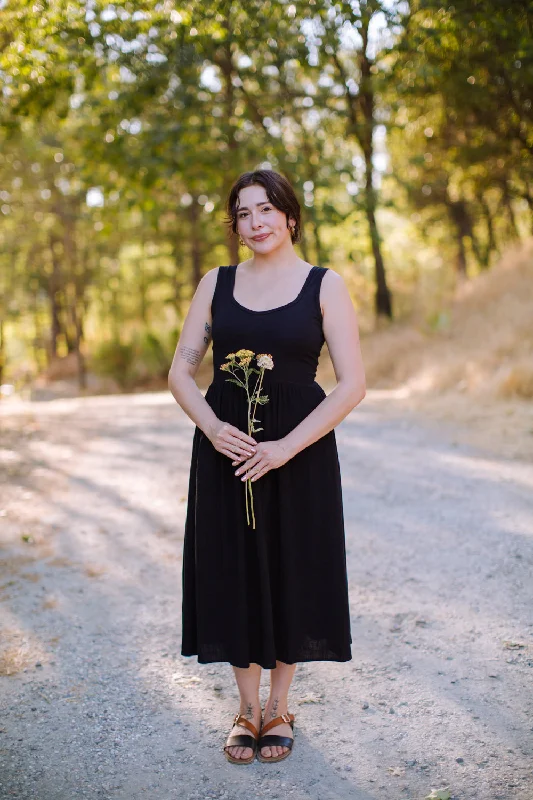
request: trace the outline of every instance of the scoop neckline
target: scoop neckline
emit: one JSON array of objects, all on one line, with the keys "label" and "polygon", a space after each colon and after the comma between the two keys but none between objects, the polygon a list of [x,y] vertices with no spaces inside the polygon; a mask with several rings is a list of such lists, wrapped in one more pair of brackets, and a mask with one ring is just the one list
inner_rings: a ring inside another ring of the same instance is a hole
[{"label": "scoop neckline", "polygon": [[238,265],[230,265],[233,273],[233,278],[230,292],[233,303],[243,310],[255,314],[265,314],[281,310],[292,306],[300,300],[303,295],[305,288],[306,288],[311,275],[317,267],[316,264],[312,266],[307,275],[299,293],[293,300],[286,304],[269,309],[257,310],[247,308],[237,301],[234,295],[235,282],[235,278]]}]

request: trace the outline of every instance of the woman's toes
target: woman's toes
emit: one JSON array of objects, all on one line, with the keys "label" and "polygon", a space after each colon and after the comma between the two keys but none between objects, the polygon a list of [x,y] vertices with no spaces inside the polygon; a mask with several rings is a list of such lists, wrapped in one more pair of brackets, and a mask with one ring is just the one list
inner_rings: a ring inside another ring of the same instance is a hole
[{"label": "woman's toes", "polygon": [[267,758],[271,757],[271,748],[269,747],[264,747],[266,748],[262,748],[261,751],[263,757]]}]

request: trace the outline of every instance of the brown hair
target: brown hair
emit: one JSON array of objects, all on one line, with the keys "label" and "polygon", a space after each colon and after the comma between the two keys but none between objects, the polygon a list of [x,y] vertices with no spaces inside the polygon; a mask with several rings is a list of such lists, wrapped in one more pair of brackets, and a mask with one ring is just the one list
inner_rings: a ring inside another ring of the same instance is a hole
[{"label": "brown hair", "polygon": [[237,226],[238,196],[241,189],[256,184],[262,185],[265,190],[270,203],[280,211],[286,214],[287,227],[291,216],[295,219],[294,229],[291,233],[291,238],[293,243],[299,242],[301,234],[301,224],[300,205],[293,188],[289,181],[282,175],[272,170],[258,170],[241,174],[230,189],[226,208],[229,219],[226,220],[233,232],[237,233]]}]

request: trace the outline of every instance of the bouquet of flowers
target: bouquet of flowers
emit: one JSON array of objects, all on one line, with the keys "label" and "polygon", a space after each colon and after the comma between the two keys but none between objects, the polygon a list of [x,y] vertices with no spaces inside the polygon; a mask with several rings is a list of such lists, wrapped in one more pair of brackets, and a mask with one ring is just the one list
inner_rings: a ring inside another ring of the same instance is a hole
[{"label": "bouquet of flowers", "polygon": [[[228,354],[220,369],[231,373],[232,377],[227,379],[246,390],[248,406],[248,436],[264,428],[255,427],[255,423],[260,422],[255,416],[257,405],[265,405],[269,400],[268,396],[260,393],[265,369],[271,370],[274,366],[272,356],[268,354],[260,354],[256,355],[253,351],[242,349],[237,352]],[[250,525],[250,512],[252,521],[252,527],[256,529],[251,479],[247,479],[245,486],[247,524]],[[252,390],[250,386],[250,380],[254,373],[257,377]],[[251,366],[254,356],[258,368]],[[241,377],[238,371],[242,373]]]}]

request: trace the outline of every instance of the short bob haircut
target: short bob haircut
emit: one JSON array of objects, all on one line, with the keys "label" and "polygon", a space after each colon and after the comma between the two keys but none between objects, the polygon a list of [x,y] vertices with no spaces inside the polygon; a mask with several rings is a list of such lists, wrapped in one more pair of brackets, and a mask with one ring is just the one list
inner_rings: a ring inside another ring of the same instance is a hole
[{"label": "short bob haircut", "polygon": [[237,233],[237,226],[238,198],[240,190],[252,185],[259,185],[264,186],[269,202],[280,211],[285,213],[288,227],[290,217],[295,218],[295,226],[291,234],[292,243],[300,242],[301,235],[301,218],[300,205],[292,186],[284,176],[272,170],[258,170],[241,174],[230,190],[226,208],[229,219],[226,220],[233,232]]}]

